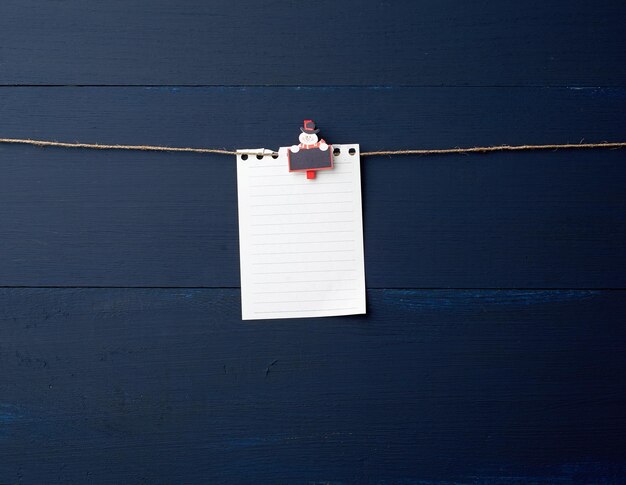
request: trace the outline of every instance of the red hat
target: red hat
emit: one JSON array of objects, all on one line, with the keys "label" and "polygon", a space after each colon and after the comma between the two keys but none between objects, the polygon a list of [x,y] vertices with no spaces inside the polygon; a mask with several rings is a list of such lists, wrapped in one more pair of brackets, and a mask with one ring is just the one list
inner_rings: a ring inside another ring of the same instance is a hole
[{"label": "red hat", "polygon": [[311,120],[304,120],[303,125],[304,126],[300,128],[303,133],[312,134],[318,133],[320,129],[316,129],[315,121]]}]

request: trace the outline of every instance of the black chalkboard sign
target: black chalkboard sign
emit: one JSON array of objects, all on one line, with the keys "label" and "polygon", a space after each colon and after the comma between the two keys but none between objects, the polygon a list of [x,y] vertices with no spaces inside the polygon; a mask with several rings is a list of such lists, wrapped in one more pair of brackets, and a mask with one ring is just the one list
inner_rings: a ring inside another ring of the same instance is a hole
[{"label": "black chalkboard sign", "polygon": [[322,150],[318,148],[305,149],[301,149],[297,152],[288,151],[289,171],[304,171],[315,170],[332,169],[333,167],[332,147],[330,147],[326,150]]}]

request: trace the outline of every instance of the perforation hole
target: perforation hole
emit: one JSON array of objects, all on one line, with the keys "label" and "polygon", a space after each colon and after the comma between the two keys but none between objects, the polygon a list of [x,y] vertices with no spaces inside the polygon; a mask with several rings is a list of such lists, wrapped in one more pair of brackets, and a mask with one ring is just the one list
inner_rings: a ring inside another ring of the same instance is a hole
[{"label": "perforation hole", "polygon": [[356,151],[354,148],[350,148],[349,150],[349,154],[351,155],[355,155]]},{"label": "perforation hole", "polygon": [[243,154],[242,156],[241,154],[241,158],[242,160],[246,160],[248,159],[248,155],[247,154]]},{"label": "perforation hole", "polygon": [[262,160],[263,159],[263,155],[259,154],[257,154],[256,157],[258,160]]},{"label": "perforation hole", "polygon": [[278,153],[274,153],[271,155],[273,159],[277,159],[279,156],[279,154]]},{"label": "perforation hole", "polygon": [[333,155],[336,156],[340,155],[341,151],[340,148],[334,148],[333,151]]}]

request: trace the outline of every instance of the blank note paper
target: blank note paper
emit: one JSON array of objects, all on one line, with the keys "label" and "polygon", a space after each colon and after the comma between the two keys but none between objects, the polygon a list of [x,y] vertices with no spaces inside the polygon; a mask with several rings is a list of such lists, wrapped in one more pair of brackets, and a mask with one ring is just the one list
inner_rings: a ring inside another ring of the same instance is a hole
[{"label": "blank note paper", "polygon": [[334,157],[334,168],[317,172],[315,180],[308,180],[304,172],[288,172],[287,148],[280,148],[278,158],[237,154],[237,166],[242,306],[242,318],[246,320],[259,319],[333,316],[365,313],[365,289],[359,145],[332,145],[341,152]]}]

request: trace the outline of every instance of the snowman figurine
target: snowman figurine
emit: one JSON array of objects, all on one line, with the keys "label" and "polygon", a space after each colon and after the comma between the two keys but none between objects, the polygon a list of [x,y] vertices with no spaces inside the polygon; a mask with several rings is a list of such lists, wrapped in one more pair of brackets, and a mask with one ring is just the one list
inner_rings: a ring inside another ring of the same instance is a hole
[{"label": "snowman figurine", "polygon": [[305,171],[307,175],[307,179],[314,179],[316,175],[316,170],[325,170],[333,168],[333,164],[332,151],[324,139],[319,139],[317,133],[319,132],[313,120],[304,120],[299,137],[300,144],[291,146],[288,151],[289,171],[292,172]]}]

